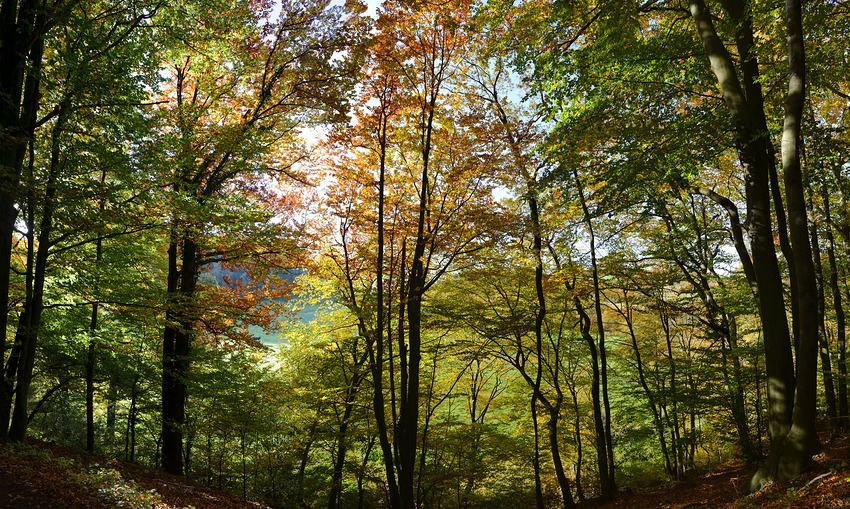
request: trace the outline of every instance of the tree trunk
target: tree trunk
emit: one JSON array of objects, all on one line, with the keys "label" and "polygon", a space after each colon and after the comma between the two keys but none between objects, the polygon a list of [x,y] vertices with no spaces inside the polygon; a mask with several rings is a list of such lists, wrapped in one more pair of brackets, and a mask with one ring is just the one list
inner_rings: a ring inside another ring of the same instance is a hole
[{"label": "tree trunk", "polygon": [[401,509],[414,509],[417,498],[414,487],[414,471],[416,462],[418,431],[419,405],[419,384],[421,357],[421,338],[422,300],[424,295],[428,269],[424,262],[426,250],[430,242],[430,233],[426,224],[426,219],[430,214],[430,200],[431,188],[429,171],[434,118],[439,90],[437,82],[425,87],[429,97],[422,104],[421,148],[422,162],[418,201],[418,217],[414,248],[410,272],[407,278],[407,292],[405,305],[407,310],[407,337],[406,352],[400,351],[402,364],[402,382],[400,388],[402,394],[399,416],[399,429],[394,437],[398,454],[398,481]]},{"label": "tree trunk", "polygon": [[309,458],[309,452],[313,443],[316,429],[318,423],[313,423],[308,434],[308,439],[302,451],[298,472],[296,478],[297,493],[296,498],[300,507],[310,507],[304,500],[304,481],[306,468]]},{"label": "tree trunk", "polygon": [[665,426],[663,430],[664,433],[670,432],[670,444],[668,461],[669,465],[668,475],[672,478],[678,480],[679,465],[678,460],[679,456],[678,447],[679,445],[676,439],[675,433],[671,425],[671,419],[668,410],[666,391],[666,384],[662,378],[661,393],[661,401],[660,410]]},{"label": "tree trunk", "polygon": [[537,391],[533,391],[531,402],[531,412],[534,435],[534,447],[532,460],[535,483],[535,500],[537,509],[544,509],[545,506],[543,496],[541,474],[540,463],[538,417],[537,416]]},{"label": "tree trunk", "polygon": [[[540,235],[534,234],[535,250],[538,257],[537,266],[535,270],[535,284],[538,294],[538,308],[535,320],[535,339],[536,369],[531,404],[532,417],[535,434],[535,451],[534,460],[536,501],[538,509],[543,509],[542,483],[540,473],[539,444],[538,433],[537,403],[540,393],[542,377],[542,324],[545,314],[545,298],[541,299],[542,295],[542,265],[540,259]],[[533,221],[537,218],[536,200],[530,199]]]},{"label": "tree trunk", "polygon": [[624,290],[624,309],[617,307],[617,311],[624,319],[628,329],[631,342],[630,343],[634,352],[636,365],[638,372],[638,380],[646,396],[648,405],[653,415],[653,421],[659,441],[664,462],[665,472],[669,475],[673,475],[673,471],[671,463],[662,419],[653,394],[648,385],[644,371],[644,366],[633,323],[630,305],[628,301],[628,295],[626,290]]},{"label": "tree trunk", "polygon": [[738,338],[737,319],[733,314],[727,318],[728,328],[729,332],[728,339],[733,365],[734,392],[732,405],[736,414],[736,427],[738,428],[739,442],[744,453],[744,462],[751,463],[760,456],[755,449],[750,436],[744,396],[744,384],[741,366],[741,357],[738,352]]},{"label": "tree trunk", "polygon": [[759,364],[759,356],[757,351],[754,357],[754,373],[756,388],[756,399],[755,403],[756,417],[756,434],[758,446],[758,453],[760,458],[764,456],[763,438],[764,430],[762,414],[763,410],[761,382],[762,378],[760,375]]},{"label": "tree trunk", "polygon": [[796,476],[811,459],[811,455],[819,446],[814,428],[817,361],[816,287],[807,230],[799,152],[800,129],[805,93],[805,63],[800,3],[794,0],[786,1],[786,22],[789,57],[789,88],[786,104],[782,144],[782,160],[794,264],[794,278],[797,288],[795,305],[799,306],[799,341],[796,378],[787,321],[776,318],[785,316],[781,279],[776,260],[770,216],[769,168],[774,162],[766,124],[756,58],[751,52],[754,40],[752,18],[745,2],[728,0],[723,4],[737,24],[736,40],[746,92],[742,88],[729,53],[715,31],[711,16],[702,0],[689,0],[690,11],[735,125],[736,143],[744,175],[752,254],[759,297],[759,310],[765,343],[765,369],[768,381],[769,426],[771,453],[766,464],[753,478],[750,488],[757,489],[766,480],[783,480]]},{"label": "tree trunk", "polygon": [[[342,492],[342,478],[347,450],[348,440],[347,432],[351,417],[354,408],[356,396],[362,379],[360,375],[355,373],[346,389],[344,405],[343,416],[337,436],[336,453],[336,459],[332,476],[331,489],[329,494],[328,505],[329,509],[338,509],[340,500],[339,499]],[[359,370],[360,362],[355,366],[355,370]]]},{"label": "tree trunk", "polygon": [[[175,475],[183,475],[183,437],[185,422],[186,382],[190,366],[189,357],[193,322],[191,303],[194,296],[197,274],[196,260],[198,248],[192,239],[176,237],[176,231],[169,247],[168,306],[166,312],[166,321],[163,344],[162,399],[162,462],[164,470]],[[176,262],[179,256],[181,263],[179,269]]]},{"label": "tree trunk", "polygon": [[600,489],[604,497],[613,496],[605,490],[609,487],[608,459],[605,430],[602,414],[602,407],[600,395],[600,378],[599,361],[595,341],[590,332],[591,320],[578,296],[574,294],[573,298],[574,306],[579,316],[581,334],[588,346],[591,356],[592,379],[591,388],[591,397],[593,409],[594,426],[596,435],[595,442],[597,453],[597,466],[600,478]]},{"label": "tree trunk", "polygon": [[[810,233],[817,287],[818,299],[818,313],[817,317],[819,350],[821,363],[821,371],[830,430],[834,430],[839,425],[836,395],[834,384],[829,345],[827,336],[824,281],[818,235],[818,224],[813,219],[810,223]],[[829,244],[827,248],[830,259],[831,271],[834,258],[831,242],[831,229],[827,235]],[[838,330],[842,332],[844,319],[842,308],[839,319],[838,308],[835,322],[843,324],[838,326]],[[833,292],[837,287],[837,276],[834,289],[830,283]],[[826,228],[832,228],[826,219]],[[825,202],[824,208],[828,211],[828,206]],[[840,292],[838,300],[840,306]]]},{"label": "tree trunk", "polygon": [[576,506],[572,497],[570,483],[565,473],[560,453],[560,449],[558,435],[558,423],[560,416],[560,404],[555,404],[550,410],[548,425],[550,448],[557,479],[562,496],[563,503],[563,507],[572,508]]},{"label": "tree trunk", "polygon": [[[44,48],[44,32],[39,32],[45,24],[45,10],[36,0],[3,0],[0,12],[0,74],[0,127],[4,137],[0,143],[0,365],[5,358],[9,309],[9,294],[12,252],[15,226],[18,215],[16,205],[27,142],[32,143],[39,104],[40,75]],[[0,393],[0,439],[7,438],[12,399],[12,394],[3,389]],[[6,379],[4,385],[13,384],[12,379]]]},{"label": "tree trunk", "polygon": [[[3,396],[2,415],[0,415],[3,437],[8,439],[8,431],[15,391],[15,382],[20,362],[23,339],[22,333],[28,325],[33,293],[33,281],[35,270],[35,190],[31,187],[29,191],[29,195],[26,206],[27,213],[25,217],[26,225],[27,251],[25,281],[25,297],[24,304],[18,319],[18,330],[15,335],[15,340],[9,353],[3,372]],[[30,174],[32,175],[33,165],[30,163]]]},{"label": "tree trunk", "polygon": [[[60,159],[60,141],[66,118],[64,111],[59,115],[53,130],[49,173],[45,188],[44,200],[35,258],[35,266],[32,281],[32,295],[24,312],[27,319],[23,330],[19,328],[15,341],[21,345],[15,396],[15,405],[9,430],[9,439],[13,441],[23,441],[26,435],[28,420],[28,398],[35,358],[36,346],[42,318],[45,279],[53,226],[53,216],[56,205],[56,184],[61,166]],[[16,339],[20,334],[20,340]]]},{"label": "tree trunk", "polygon": [[[390,321],[385,319],[387,307],[385,302],[384,281],[385,248],[384,231],[385,181],[389,112],[389,104],[392,99],[388,88],[384,90],[380,98],[380,118],[377,139],[379,146],[378,213],[377,221],[378,251],[375,263],[377,276],[376,287],[377,294],[376,313],[376,322],[373,339],[369,339],[368,329],[363,318],[359,319],[360,332],[366,339],[373,384],[373,408],[389,494],[389,504],[392,509],[401,507],[400,492],[395,471],[394,451],[390,442],[390,437],[386,419],[383,380],[384,375],[385,345],[389,347],[388,363],[391,386],[391,392],[394,398],[392,343]],[[353,301],[355,295],[353,284],[349,280],[349,287]],[[393,400],[393,423],[395,423],[395,405]],[[385,343],[384,328],[385,320],[387,324]]]},{"label": "tree trunk", "polygon": [[196,431],[192,429],[191,422],[192,424],[192,415],[186,412],[185,418],[186,436],[183,460],[183,470],[188,477],[191,472],[191,464],[193,458],[192,454],[195,435],[196,435]]},{"label": "tree trunk", "polygon": [[667,349],[667,354],[669,362],[670,390],[670,397],[672,404],[672,416],[671,437],[676,460],[676,467],[675,474],[677,480],[682,480],[684,473],[684,448],[681,438],[679,417],[678,402],[676,362],[672,350],[672,341],[670,320],[665,302],[659,298],[659,306],[660,318],[665,337]]},{"label": "tree trunk", "polygon": [[[90,452],[94,451],[94,444],[95,440],[94,431],[94,372],[96,348],[96,341],[95,337],[98,325],[98,310],[99,304],[96,302],[92,304],[92,309],[89,330],[91,336],[89,340],[86,364],[86,450]],[[102,257],[102,239],[96,240],[96,251],[95,270],[98,270]],[[104,202],[101,200],[101,213],[104,209]],[[105,179],[105,171],[101,182]]]},{"label": "tree trunk", "polygon": [[573,384],[570,384],[569,389],[572,397],[574,412],[574,429],[576,444],[576,463],[574,481],[576,492],[576,497],[581,501],[585,499],[581,479],[583,453],[581,435],[580,416],[577,393]]},{"label": "tree trunk", "polygon": [[358,503],[358,509],[364,509],[364,496],[365,492],[363,482],[369,459],[376,438],[373,434],[369,439],[360,469],[357,475]]},{"label": "tree trunk", "polygon": [[805,95],[805,57],[802,24],[802,7],[799,0],[786,0],[786,25],[788,40],[789,66],[789,86],[786,102],[782,141],[782,162],[788,209],[791,240],[794,250],[795,272],[792,276],[797,280],[800,315],[800,336],[797,352],[796,387],[791,428],[779,443],[774,442],[768,461],[756,474],[751,482],[750,489],[757,489],[767,480],[785,480],[798,476],[812,461],[812,455],[819,450],[820,445],[816,430],[817,354],[817,292],[814,269],[808,235],[808,226],[799,150],[801,125]]},{"label": "tree trunk", "polygon": [[110,384],[110,388],[107,396],[106,423],[106,427],[107,441],[110,446],[114,445],[117,413],[117,400],[116,391],[117,389],[115,379]]},{"label": "tree trunk", "polygon": [[125,444],[125,459],[131,462],[134,462],[135,452],[136,415],[137,386],[138,380],[138,375],[133,380],[131,388],[131,399],[130,406],[127,417],[127,430]]},{"label": "tree trunk", "polygon": [[95,354],[95,340],[93,336],[97,326],[97,303],[92,305],[92,314],[90,328],[92,336],[89,340],[87,351],[85,378],[86,389],[85,393],[86,405],[86,450],[90,452],[94,450],[95,437],[94,428],[94,376]]},{"label": "tree trunk", "polygon": [[614,497],[617,491],[615,478],[614,459],[611,430],[611,412],[608,394],[607,363],[604,325],[601,308],[601,299],[596,255],[595,236],[590,212],[585,199],[583,187],[576,168],[573,172],[586,226],[589,233],[592,275],[594,294],[594,304],[598,341],[602,398],[605,415],[604,427],[606,459],[607,465],[604,478],[600,470],[602,489],[603,497]]},{"label": "tree trunk", "polygon": [[[848,430],[848,412],[846,350],[846,318],[843,308],[841,291],[838,282],[838,268],[835,254],[834,237],[830,224],[830,210],[829,193],[826,186],[821,186],[821,194],[823,202],[824,216],[828,219],[825,231],[827,243],[827,253],[830,270],[829,284],[833,299],[833,307],[836,317],[837,346],[838,354],[838,390],[837,405],[838,427],[843,430]],[[829,355],[828,345],[821,347],[821,357],[825,355],[828,363]],[[835,396],[833,392],[833,413],[835,410]]]}]

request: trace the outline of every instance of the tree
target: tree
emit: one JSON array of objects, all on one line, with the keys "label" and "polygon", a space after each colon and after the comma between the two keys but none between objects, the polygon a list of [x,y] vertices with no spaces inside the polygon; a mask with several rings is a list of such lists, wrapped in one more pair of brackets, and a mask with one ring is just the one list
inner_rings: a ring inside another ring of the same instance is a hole
[{"label": "tree", "polygon": [[[337,279],[369,345],[378,432],[385,465],[390,503],[392,507],[413,507],[424,496],[416,481],[420,412],[421,369],[423,356],[422,307],[426,292],[456,263],[482,243],[480,227],[488,218],[489,194],[488,167],[477,166],[478,149],[485,144],[463,128],[473,114],[450,89],[460,82],[467,35],[461,28],[470,16],[471,5],[462,2],[450,5],[384,4],[377,26],[379,32],[371,49],[370,64],[354,127],[334,140],[346,151],[355,150],[333,163],[336,187],[330,201],[340,222],[337,248],[327,251],[337,267]],[[384,379],[389,382],[389,412],[385,413]],[[397,372],[393,359],[399,357]]]},{"label": "tree", "polygon": [[[8,319],[10,308],[9,291],[15,224],[18,214],[15,204],[20,199],[19,186],[27,146],[31,144],[38,120],[38,97],[40,85],[40,72],[44,48],[45,35],[68,4],[59,4],[57,11],[43,10],[39,13],[35,1],[4,0],[0,9],[0,32],[2,36],[0,66],[4,71],[0,84],[0,128],[4,137],[0,148],[0,354],[0,358],[5,358]],[[4,391],[0,407],[0,434],[4,438],[8,436],[7,426],[12,396]]]},{"label": "tree", "polygon": [[[267,189],[273,180],[285,180],[296,175],[289,169],[302,158],[296,142],[296,130],[310,122],[310,111],[319,111],[326,118],[338,118],[345,110],[344,90],[350,79],[350,65],[357,60],[334,60],[335,53],[349,50],[355,57],[363,26],[356,14],[320,1],[304,4],[291,2],[282,6],[278,20],[268,21],[248,6],[232,13],[223,29],[228,36],[222,42],[212,33],[201,34],[214,52],[181,54],[173,66],[173,80],[167,93],[170,103],[161,109],[167,130],[164,178],[168,187],[169,225],[166,316],[163,339],[163,467],[171,473],[182,474],[182,428],[185,422],[185,380],[189,372],[189,357],[196,323],[202,316],[196,300],[198,274],[205,264],[253,256],[254,260],[286,254],[290,224],[270,222],[278,212],[272,208],[275,193]],[[253,247],[245,227],[265,229],[260,237],[270,244]],[[254,207],[255,215],[239,216],[241,207],[233,206],[243,200]],[[204,235],[215,224],[214,235]]]},{"label": "tree", "polygon": [[[814,430],[816,371],[816,287],[808,238],[799,151],[805,77],[801,4],[787,1],[785,16],[789,62],[788,94],[783,118],[782,161],[785,179],[784,199],[776,176],[774,150],[767,122],[768,107],[762,92],[762,64],[756,51],[755,26],[770,22],[770,15],[742,2],[722,2],[725,17],[717,17],[702,0],[690,1],[686,12],[679,5],[654,2],[631,6],[601,4],[593,7],[580,4],[553,8],[545,18],[548,24],[566,29],[559,34],[542,27],[537,33],[544,51],[530,52],[525,62],[534,62],[540,90],[554,109],[551,116],[566,126],[574,117],[598,120],[601,113],[618,111],[631,118],[637,111],[675,120],[677,128],[709,119],[704,131],[714,138],[720,131],[709,122],[715,118],[735,129],[731,138],[744,179],[749,230],[749,251],[738,249],[745,267],[752,267],[751,284],[756,288],[765,341],[766,375],[773,382],[769,390],[772,454],[753,482],[753,489],[766,479],[782,479],[795,476],[808,462],[819,444]],[[637,159],[624,160],[634,182],[635,170],[649,170],[680,186],[689,180],[681,165],[694,164],[689,148],[711,153],[704,143],[685,142],[666,155],[657,149],[668,144],[649,141],[649,151],[632,152]],[[776,214],[780,243],[791,273],[791,300],[796,349],[792,349],[791,331],[786,321],[774,319],[785,314],[782,279],[774,247],[772,209]],[[640,104],[638,111],[600,97],[599,79],[644,87],[644,95],[628,94]],[[694,41],[685,30],[694,29],[711,73],[703,66],[690,74]],[[701,114],[708,99],[724,101],[729,115],[726,119]],[[623,41],[638,44],[649,60],[629,59]],[[617,142],[636,148],[646,146],[642,139],[624,132]],[[729,33],[737,52],[734,58],[722,38]],[[690,66],[679,68],[663,63],[668,56]],[[687,12],[693,28],[687,27],[677,15]],[[657,101],[664,96],[670,97],[672,108]],[[794,352],[798,357],[796,377],[793,359]],[[717,148],[729,146],[720,137]],[[669,165],[652,165],[667,160]],[[620,42],[611,37],[617,32]],[[718,87],[722,96],[713,94]]]},{"label": "tree", "polygon": [[[113,8],[112,4],[95,4],[91,10],[79,9],[71,2],[55,13],[42,11],[41,17],[62,13],[62,19],[69,24],[60,38],[62,44],[50,49],[49,55],[42,63],[43,33],[36,33],[28,87],[43,88],[40,99],[55,103],[53,111],[37,123],[34,109],[27,110],[32,116],[27,142],[29,146],[26,186],[22,195],[10,197],[24,211],[26,257],[24,295],[15,338],[5,370],[3,400],[0,420],[5,434],[14,390],[14,412],[8,432],[10,440],[24,440],[29,418],[28,401],[36,350],[45,304],[45,284],[51,256],[59,252],[95,242],[96,234],[61,224],[60,220],[67,210],[77,207],[81,216],[86,216],[91,203],[75,197],[75,191],[97,187],[97,178],[105,178],[105,173],[95,176],[85,165],[96,161],[107,166],[114,160],[115,145],[106,145],[93,152],[88,152],[90,136],[103,135],[105,141],[132,145],[125,132],[134,128],[144,129],[139,109],[145,99],[144,86],[151,77],[147,63],[147,40],[137,32],[157,13],[157,3],[132,13]],[[89,121],[93,111],[102,108],[104,116],[121,112],[112,128]],[[128,166],[122,161],[114,173],[115,183],[127,178]],[[35,138],[35,127],[42,124],[49,127],[49,136]],[[21,174],[18,170],[10,186],[19,188]],[[40,18],[39,29],[49,27],[55,22]],[[32,95],[26,108],[36,108],[36,96]],[[104,73],[102,67],[108,64],[114,72]],[[8,283],[2,293],[8,298]],[[137,80],[129,79],[132,73],[137,73]],[[14,209],[12,223],[18,212]]]}]

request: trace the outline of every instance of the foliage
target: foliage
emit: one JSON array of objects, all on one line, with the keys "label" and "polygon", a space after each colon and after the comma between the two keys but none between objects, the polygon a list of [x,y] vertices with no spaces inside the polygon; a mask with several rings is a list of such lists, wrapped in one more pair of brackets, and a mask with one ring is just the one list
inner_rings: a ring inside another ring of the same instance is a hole
[{"label": "foliage", "polygon": [[[847,431],[846,280],[850,224],[846,2],[812,2],[802,15],[808,78],[803,114],[794,116],[783,90],[788,83],[786,14],[770,2],[651,1],[384,2],[371,16],[362,2],[205,0],[56,2],[30,13],[27,1],[5,0],[0,58],[18,71],[0,79],[0,290],[6,306],[0,391],[0,433],[19,444],[25,435],[158,468],[277,507],[521,507],[569,504],[576,498],[623,496],[625,505],[636,503],[617,487],[677,481],[703,496],[728,501],[734,494],[695,488],[700,475],[716,467],[746,476],[777,439],[776,351],[792,362],[782,372],[803,406],[833,431]],[[1,454],[10,466],[25,457],[51,471],[68,470],[60,486],[114,508],[178,504],[126,464],[54,457],[43,446],[17,445]],[[808,453],[793,461],[830,463],[831,475],[772,488],[739,504],[804,504],[846,477],[845,466]],[[804,154],[799,178],[775,149],[797,119]],[[735,109],[733,87],[718,78],[717,57],[729,64],[749,106],[745,116]],[[809,299],[799,297],[802,280],[818,283]],[[788,344],[777,348],[778,329],[787,329]],[[803,278],[800,267],[811,262],[816,273]],[[818,248],[806,256],[801,241]]]}]

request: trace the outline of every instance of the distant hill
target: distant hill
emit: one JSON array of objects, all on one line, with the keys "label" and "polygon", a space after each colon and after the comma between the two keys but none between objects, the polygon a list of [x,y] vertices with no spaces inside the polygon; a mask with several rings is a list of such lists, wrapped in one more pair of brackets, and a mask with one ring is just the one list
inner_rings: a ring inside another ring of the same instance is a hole
[{"label": "distant hill", "polygon": [[[248,276],[244,272],[231,270],[222,268],[218,263],[207,265],[199,280],[208,285],[226,286],[225,276],[232,281],[247,280]],[[249,326],[248,329],[251,334],[256,337],[266,346],[275,346],[279,344],[284,340],[279,333],[270,334],[266,332],[261,328],[256,326]],[[298,321],[307,322],[313,320],[316,312],[320,306],[320,303],[297,310],[295,317]],[[307,275],[307,271],[302,269],[295,269],[282,272],[281,276],[286,280],[294,283],[298,277]],[[285,304],[287,300],[281,299],[275,299]],[[297,300],[296,294],[291,300]]]}]

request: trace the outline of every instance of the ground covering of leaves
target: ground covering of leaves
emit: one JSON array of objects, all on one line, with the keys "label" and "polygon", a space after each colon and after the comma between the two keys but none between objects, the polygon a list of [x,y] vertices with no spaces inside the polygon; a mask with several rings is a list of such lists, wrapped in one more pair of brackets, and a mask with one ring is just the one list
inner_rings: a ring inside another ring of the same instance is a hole
[{"label": "ground covering of leaves", "polygon": [[745,465],[737,461],[721,465],[706,473],[691,473],[682,481],[674,484],[649,486],[621,494],[616,500],[605,502],[592,501],[586,505],[593,508],[617,509],[657,508],[670,509],[713,508],[741,509],[760,508],[778,509],[783,508],[850,508],[850,435],[831,437],[822,435],[823,452],[815,457],[816,463],[806,472],[794,480],[768,485],[758,492],[750,495],[741,494],[759,465]]},{"label": "ground covering of leaves", "polygon": [[[0,508],[33,509],[61,508],[65,509],[150,508],[161,509],[196,508],[269,509],[264,506],[215,489],[202,487],[187,480],[127,462],[111,461],[31,439],[24,445],[0,444]],[[692,473],[679,483],[633,488],[613,501],[585,501],[583,507],[612,509],[661,508],[667,509],[714,508],[742,509],[757,508],[850,508],[850,436],[828,438],[823,436],[824,451],[816,457],[816,464],[797,479],[768,486],[757,493],[746,496],[739,493],[758,466],[735,463],[724,464],[707,473]]]},{"label": "ground covering of leaves", "polygon": [[245,509],[269,509],[263,505],[245,501],[238,497],[218,490],[202,487],[182,478],[140,466],[135,463],[112,461],[34,440],[28,440],[26,444],[0,444],[0,508],[31,509],[109,509],[116,508],[145,509],[222,508]]}]

